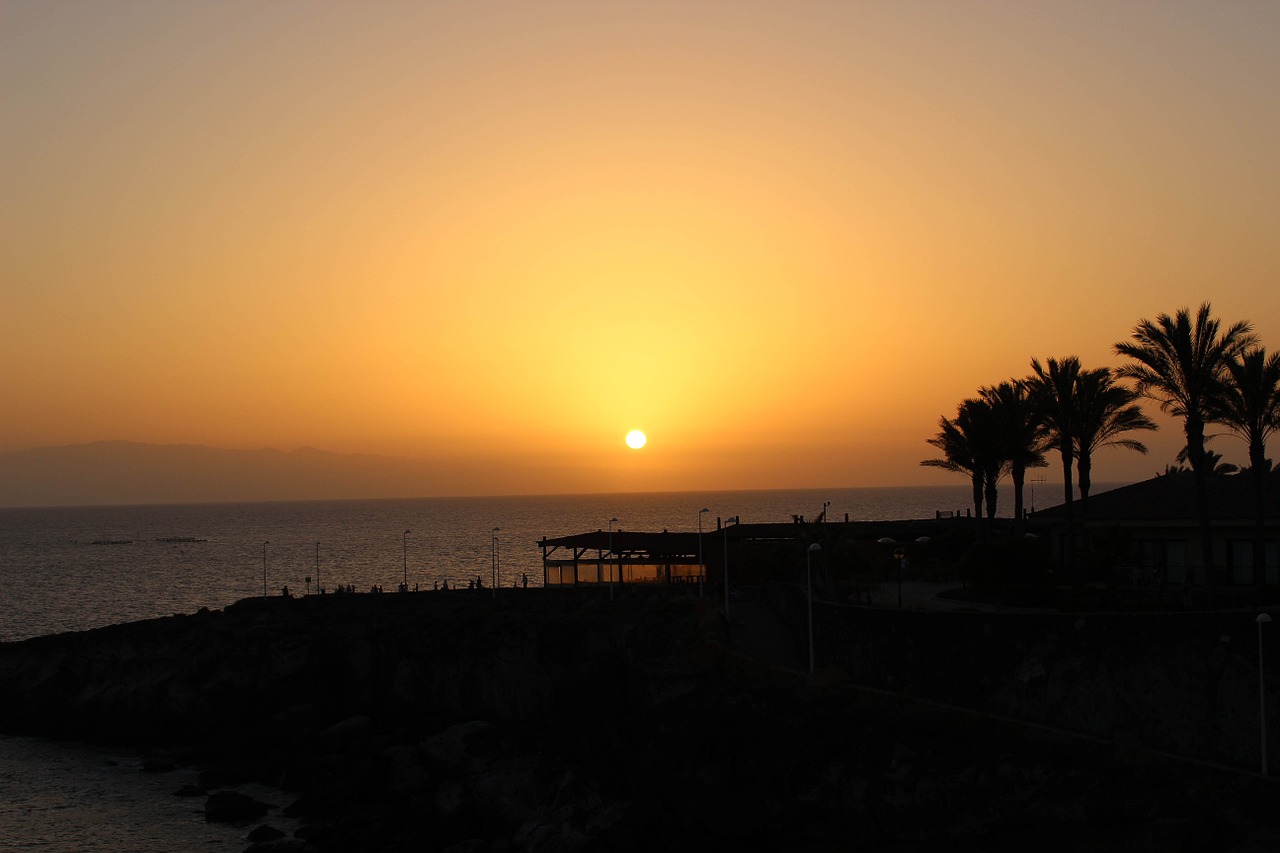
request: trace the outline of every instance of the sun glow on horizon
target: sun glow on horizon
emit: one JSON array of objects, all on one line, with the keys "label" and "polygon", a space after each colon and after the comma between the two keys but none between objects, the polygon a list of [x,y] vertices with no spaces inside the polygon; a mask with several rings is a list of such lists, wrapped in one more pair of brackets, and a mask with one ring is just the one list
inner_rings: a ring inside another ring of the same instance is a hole
[{"label": "sun glow on horizon", "polygon": [[625,440],[627,446],[633,449],[639,449],[644,447],[647,442],[647,437],[643,431],[637,430],[632,430],[626,435]]}]

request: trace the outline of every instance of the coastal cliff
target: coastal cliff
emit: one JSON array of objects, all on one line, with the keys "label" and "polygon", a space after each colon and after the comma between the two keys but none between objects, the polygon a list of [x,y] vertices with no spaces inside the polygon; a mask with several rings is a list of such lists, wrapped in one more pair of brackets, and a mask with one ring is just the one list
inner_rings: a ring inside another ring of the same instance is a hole
[{"label": "coastal cliff", "polygon": [[213,797],[243,781],[275,785],[286,812],[303,822],[296,837],[254,843],[257,850],[448,850],[452,851],[677,850],[725,846],[783,850],[878,849],[1043,849],[1207,850],[1266,849],[1280,839],[1271,781],[1117,750],[1113,746],[850,689],[842,669],[823,670],[810,679],[778,671],[733,653],[728,629],[714,607],[694,597],[638,597],[612,601],[566,594],[505,592],[496,602],[484,594],[356,595],[246,601],[225,609],[0,645],[0,728],[6,732],[129,741],[169,760],[200,766],[202,787]]}]

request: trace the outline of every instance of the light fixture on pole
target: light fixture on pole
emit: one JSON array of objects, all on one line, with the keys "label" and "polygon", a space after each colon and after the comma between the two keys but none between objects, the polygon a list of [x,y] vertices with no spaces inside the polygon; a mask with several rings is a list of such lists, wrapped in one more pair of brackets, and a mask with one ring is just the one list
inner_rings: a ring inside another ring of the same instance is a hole
[{"label": "light fixture on pole", "polygon": [[726,519],[723,527],[724,543],[723,578],[724,588],[725,616],[727,623],[729,620],[730,600],[729,595],[729,576],[727,542],[727,533],[729,524],[739,524],[739,516],[734,516]]},{"label": "light fixture on pole", "polygon": [[411,530],[405,529],[403,536],[403,556],[404,570],[403,581],[401,589],[402,592],[408,592],[407,575],[407,537],[410,531]]},{"label": "light fixture on pole", "polygon": [[698,511],[698,573],[699,597],[703,597],[703,550],[702,546],[703,542],[702,533],[702,516],[711,510],[704,508]]},{"label": "light fixture on pole", "polygon": [[267,545],[269,544],[269,540],[264,541],[262,546],[263,560],[263,598],[267,597]]},{"label": "light fixture on pole", "polygon": [[1264,661],[1263,638],[1263,626],[1273,621],[1268,613],[1262,613],[1257,616],[1255,620],[1258,626],[1259,674],[1260,727],[1261,747],[1261,772],[1263,776],[1269,776],[1268,765],[1266,727],[1265,693],[1266,689]]},{"label": "light fixture on pole", "polygon": [[497,588],[500,582],[500,573],[498,561],[498,537],[499,527],[493,527],[491,534],[491,583],[493,587],[493,597],[496,601],[497,593]]},{"label": "light fixture on pole", "polygon": [[902,608],[902,583],[903,569],[907,562],[907,554],[905,548],[896,548],[894,554],[898,567],[897,583],[898,591],[898,607]]},{"label": "light fixture on pole", "polygon": [[[610,571],[610,599],[612,600],[614,596],[614,574],[615,566],[613,565],[612,530],[612,526],[620,520],[616,517],[609,519],[609,542],[608,542],[610,562],[611,562]],[[617,567],[620,573],[620,560]]]},{"label": "light fixture on pole", "polygon": [[807,585],[808,619],[809,674],[814,673],[814,651],[812,605],[813,598],[812,589],[812,578],[811,563],[813,554],[822,550],[820,544],[815,542],[810,545],[807,550]]}]

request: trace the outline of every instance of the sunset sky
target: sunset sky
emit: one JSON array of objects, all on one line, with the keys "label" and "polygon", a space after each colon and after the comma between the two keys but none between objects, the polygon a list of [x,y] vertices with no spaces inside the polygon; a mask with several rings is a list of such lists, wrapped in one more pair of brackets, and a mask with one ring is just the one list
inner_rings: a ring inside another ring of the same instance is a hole
[{"label": "sunset sky", "polygon": [[[921,466],[940,417],[981,386],[1028,373],[1030,359],[1079,355],[1088,367],[1120,364],[1110,351],[1140,319],[1209,301],[1224,320],[1251,319],[1269,350],[1280,349],[1280,3],[1268,2],[242,2],[0,2],[0,451],[103,440],[327,450],[438,459],[505,472],[497,487],[512,493],[940,484],[956,478]],[[1177,423],[1163,416],[1151,455],[1107,454],[1096,463],[1096,481],[1141,479],[1164,467],[1183,443]],[[1243,444],[1221,437],[1211,447],[1243,463]],[[637,427],[649,435],[640,451],[623,441]],[[462,478],[442,493],[471,492]]]}]

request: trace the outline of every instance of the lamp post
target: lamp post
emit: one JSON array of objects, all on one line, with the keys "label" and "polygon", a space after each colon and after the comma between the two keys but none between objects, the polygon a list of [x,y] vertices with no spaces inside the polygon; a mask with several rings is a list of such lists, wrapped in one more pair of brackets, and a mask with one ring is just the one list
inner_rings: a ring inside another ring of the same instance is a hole
[{"label": "lamp post", "polygon": [[822,551],[820,544],[815,542],[810,545],[807,550],[807,595],[808,619],[809,673],[814,673],[814,651],[812,605],[813,598],[812,591],[812,579],[811,564],[813,553]]},{"label": "lamp post", "polygon": [[263,561],[263,598],[267,597],[267,545],[269,544],[269,540],[265,540],[262,545]]},{"label": "lamp post", "polygon": [[698,512],[698,531],[699,535],[698,540],[698,565],[699,571],[698,575],[699,591],[699,597],[703,596],[703,557],[702,520],[702,516],[711,510],[704,508]]},{"label": "lamp post", "polygon": [[895,549],[894,556],[898,566],[897,584],[898,592],[898,607],[902,608],[902,577],[904,564],[906,561],[906,552],[904,548]]},{"label": "lamp post", "polygon": [[729,621],[730,602],[729,591],[729,576],[727,542],[727,534],[729,523],[739,524],[739,516],[734,516],[726,519],[723,530],[724,540],[723,580],[724,586],[724,601],[726,622]]},{"label": "lamp post", "polygon": [[410,531],[411,530],[406,529],[403,534],[403,564],[404,570],[401,592],[408,592],[407,577],[407,537]]},{"label": "lamp post", "polygon": [[322,594],[322,588],[320,580],[320,565],[319,561],[320,541],[315,541],[315,558],[317,594]]},{"label": "lamp post", "polygon": [[[620,520],[616,517],[609,519],[609,529],[608,540],[610,561],[613,562],[612,533],[612,525]],[[610,565],[610,601],[614,596],[614,566]],[[620,562],[618,568],[620,572]]]},{"label": "lamp post", "polygon": [[1259,672],[1260,731],[1261,745],[1261,771],[1263,776],[1269,775],[1266,730],[1265,691],[1266,687],[1265,678],[1263,640],[1263,626],[1273,621],[1269,614],[1263,613],[1257,616],[1256,621],[1258,626]]},{"label": "lamp post", "polygon": [[491,559],[492,563],[491,574],[491,583],[493,586],[493,597],[496,601],[497,590],[500,580],[500,574],[498,562],[498,537],[499,527],[493,527],[491,534]]}]

